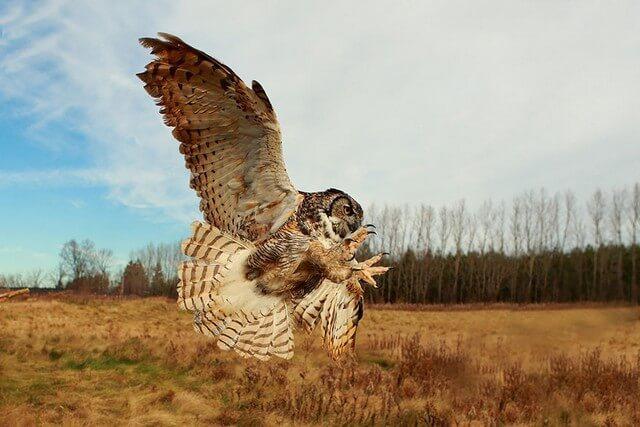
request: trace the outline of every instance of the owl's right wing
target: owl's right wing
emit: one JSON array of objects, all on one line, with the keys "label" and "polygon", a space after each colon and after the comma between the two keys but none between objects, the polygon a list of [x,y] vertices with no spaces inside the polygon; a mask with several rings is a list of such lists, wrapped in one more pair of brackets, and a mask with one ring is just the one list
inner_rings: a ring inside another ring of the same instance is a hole
[{"label": "owl's right wing", "polygon": [[155,57],[138,76],[144,82],[146,91],[158,102],[166,124],[174,128],[173,135],[180,143],[180,152],[185,155],[186,165],[191,172],[191,186],[201,199],[200,208],[207,222],[230,234],[255,242],[264,238],[279,228],[293,212],[298,202],[298,194],[287,174],[282,155],[280,127],[271,103],[261,85],[255,80],[250,88],[227,66],[172,35],[159,33],[160,38],[141,38],[141,44],[150,49]]},{"label": "owl's right wing", "polygon": [[364,301],[361,290],[354,290],[344,284],[337,284],[325,278],[315,289],[307,294],[301,299],[294,302],[293,317],[297,324],[301,326],[308,332],[312,332],[319,323],[325,348],[334,360],[354,351],[357,326],[363,315],[363,305]]}]

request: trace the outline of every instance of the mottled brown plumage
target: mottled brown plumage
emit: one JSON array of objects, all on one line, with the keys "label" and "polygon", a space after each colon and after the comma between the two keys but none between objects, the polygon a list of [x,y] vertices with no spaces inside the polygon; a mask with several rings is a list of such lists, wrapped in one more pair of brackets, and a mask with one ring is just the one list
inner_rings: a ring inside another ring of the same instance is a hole
[{"label": "mottled brown plumage", "polygon": [[232,348],[243,356],[266,360],[272,355],[288,358],[293,354],[292,318],[309,331],[320,322],[326,348],[336,358],[353,348],[357,324],[362,315],[362,281],[375,285],[374,276],[385,272],[387,268],[374,266],[380,259],[379,255],[359,264],[353,257],[370,232],[361,226],[363,213],[359,204],[346,193],[334,189],[313,193],[298,192],[293,186],[286,172],[282,156],[280,127],[271,103],[263,87],[254,80],[250,89],[230,68],[172,35],[160,33],[160,38],[142,38],[141,42],[155,57],[138,76],[145,84],[145,89],[158,102],[166,124],[171,126],[191,174],[190,184],[200,198],[200,207],[206,223],[194,223],[191,237],[183,243],[183,252],[193,258],[181,265],[178,302],[180,307],[194,312],[194,328],[201,333],[217,337],[219,347],[227,350]]}]

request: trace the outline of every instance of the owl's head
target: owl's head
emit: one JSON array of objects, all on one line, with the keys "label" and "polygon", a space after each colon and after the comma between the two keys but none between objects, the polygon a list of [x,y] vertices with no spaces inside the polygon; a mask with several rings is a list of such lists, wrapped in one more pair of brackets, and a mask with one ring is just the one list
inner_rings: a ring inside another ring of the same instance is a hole
[{"label": "owl's head", "polygon": [[350,196],[342,191],[332,188],[322,192],[310,193],[304,193],[305,198],[299,214],[303,216],[303,221],[307,230],[311,234],[319,238],[330,240],[336,242],[341,242],[346,237],[355,231],[362,225],[363,215],[362,207]]}]

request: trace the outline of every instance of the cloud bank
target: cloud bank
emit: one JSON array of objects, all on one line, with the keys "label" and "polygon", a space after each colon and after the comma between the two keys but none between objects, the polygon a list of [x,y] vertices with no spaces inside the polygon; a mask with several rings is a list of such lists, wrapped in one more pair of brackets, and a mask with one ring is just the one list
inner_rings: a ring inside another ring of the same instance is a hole
[{"label": "cloud bank", "polygon": [[[192,1],[188,2],[72,2],[55,0],[9,4],[0,9],[0,98],[12,104],[12,113],[29,119],[31,134],[42,142],[43,149],[75,151],[81,148],[89,153],[86,168],[45,171],[21,170],[0,172],[0,184],[41,185],[99,185],[107,188],[110,199],[127,206],[158,212],[184,222],[196,216],[197,206],[176,144],[135,75],[150,60],[147,52],[137,44],[137,38],[161,31],[173,33],[230,65],[245,81],[260,80],[274,104],[283,128],[285,157],[293,182],[304,191],[340,187],[366,204],[374,202],[439,204],[465,197],[473,204],[487,197],[507,198],[524,189],[543,186],[552,191],[574,188],[579,194],[600,186],[622,185],[638,179],[640,123],[640,62],[639,3],[623,1],[605,5],[600,2],[387,2],[302,4],[298,2],[261,3]],[[82,142],[56,137],[54,126],[83,134]]]}]

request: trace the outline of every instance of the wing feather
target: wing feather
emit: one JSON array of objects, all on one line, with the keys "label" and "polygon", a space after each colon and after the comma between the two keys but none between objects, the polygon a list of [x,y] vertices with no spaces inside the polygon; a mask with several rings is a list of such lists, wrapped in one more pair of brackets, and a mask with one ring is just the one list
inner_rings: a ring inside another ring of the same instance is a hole
[{"label": "wing feather", "polygon": [[191,172],[191,186],[201,199],[200,207],[207,222],[231,234],[254,242],[263,239],[282,225],[294,210],[299,200],[298,193],[291,183],[286,171],[282,154],[280,128],[273,108],[262,86],[254,81],[251,89],[228,67],[207,54],[192,47],[177,37],[169,34],[159,33],[159,38],[144,38],[139,40],[155,57],[138,76],[145,84],[145,89],[158,102],[166,124],[174,128],[173,135],[180,143],[180,151],[185,157],[186,166]]}]

